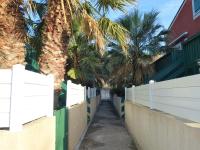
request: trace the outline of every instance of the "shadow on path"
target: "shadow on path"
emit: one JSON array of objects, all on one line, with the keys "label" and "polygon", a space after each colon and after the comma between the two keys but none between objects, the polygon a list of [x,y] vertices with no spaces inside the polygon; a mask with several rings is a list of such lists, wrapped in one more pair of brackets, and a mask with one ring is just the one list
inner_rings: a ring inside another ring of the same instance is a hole
[{"label": "shadow on path", "polygon": [[124,122],[118,118],[115,112],[111,102],[107,101],[102,101],[100,106],[96,114],[93,122],[89,128],[87,133],[80,147],[80,150],[136,150],[131,138],[128,133],[124,126]]}]

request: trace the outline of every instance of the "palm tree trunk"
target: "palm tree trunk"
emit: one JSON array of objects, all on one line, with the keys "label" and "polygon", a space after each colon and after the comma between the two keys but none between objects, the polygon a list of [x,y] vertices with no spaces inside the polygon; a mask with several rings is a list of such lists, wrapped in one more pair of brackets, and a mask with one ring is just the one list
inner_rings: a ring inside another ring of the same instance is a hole
[{"label": "palm tree trunk", "polygon": [[22,15],[19,10],[19,4],[18,0],[0,0],[0,68],[4,69],[9,68],[16,64],[23,64],[25,60],[24,61],[25,55],[24,43],[25,35],[25,24]]},{"label": "palm tree trunk", "polygon": [[[40,71],[45,74],[53,74],[55,79],[55,88],[57,95],[61,90],[61,84],[64,80],[65,73],[65,69],[67,57],[67,54],[66,54],[68,42],[71,35],[71,17],[68,9],[67,7],[64,13],[63,8],[60,0],[49,0],[49,8],[48,13],[45,19],[45,27],[43,33],[43,44],[42,53],[39,59]],[[66,16],[66,18],[67,22],[64,21],[64,16]]]}]

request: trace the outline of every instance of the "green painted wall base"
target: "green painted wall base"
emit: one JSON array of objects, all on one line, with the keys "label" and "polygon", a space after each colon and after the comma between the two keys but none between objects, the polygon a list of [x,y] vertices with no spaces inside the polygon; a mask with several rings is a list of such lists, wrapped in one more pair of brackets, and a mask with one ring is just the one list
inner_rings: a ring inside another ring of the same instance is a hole
[{"label": "green painted wall base", "polygon": [[68,109],[66,108],[62,108],[60,109],[55,111],[54,114],[56,118],[56,142],[55,146],[56,144],[55,150],[67,150],[68,148]]}]

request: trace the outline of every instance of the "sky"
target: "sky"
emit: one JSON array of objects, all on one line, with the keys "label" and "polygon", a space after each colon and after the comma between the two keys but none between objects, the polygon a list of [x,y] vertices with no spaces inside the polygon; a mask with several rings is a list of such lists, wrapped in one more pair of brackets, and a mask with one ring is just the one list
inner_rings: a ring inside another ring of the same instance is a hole
[{"label": "sky", "polygon": [[[176,14],[181,5],[183,1],[184,0],[137,0],[136,5],[131,5],[127,6],[126,10],[129,12],[133,11],[135,7],[136,8],[140,10],[138,11],[144,12],[148,12],[152,10],[152,9],[157,11],[161,13],[159,14],[158,18],[158,22],[166,28],[168,28]],[[111,11],[109,15],[109,17],[113,20],[115,20],[121,16],[122,16],[122,13],[118,12],[115,12]]]}]

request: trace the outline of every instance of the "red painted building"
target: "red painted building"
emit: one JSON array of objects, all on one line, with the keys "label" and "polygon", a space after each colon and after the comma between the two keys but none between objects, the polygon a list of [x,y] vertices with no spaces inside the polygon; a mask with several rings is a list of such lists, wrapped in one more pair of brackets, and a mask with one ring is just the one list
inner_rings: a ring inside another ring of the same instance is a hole
[{"label": "red painted building", "polygon": [[169,36],[169,41],[168,45],[174,50],[168,52],[155,62],[153,63],[155,70],[155,74],[150,79],[158,81],[162,81],[176,78],[195,74],[200,73],[200,0],[184,0],[182,4],[172,22],[169,28],[170,31]]},{"label": "red painted building", "polygon": [[171,24],[169,28],[170,32],[169,41],[169,45],[174,46],[183,41],[196,34],[200,32],[200,0],[184,0],[180,8]]}]

